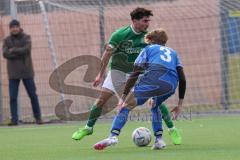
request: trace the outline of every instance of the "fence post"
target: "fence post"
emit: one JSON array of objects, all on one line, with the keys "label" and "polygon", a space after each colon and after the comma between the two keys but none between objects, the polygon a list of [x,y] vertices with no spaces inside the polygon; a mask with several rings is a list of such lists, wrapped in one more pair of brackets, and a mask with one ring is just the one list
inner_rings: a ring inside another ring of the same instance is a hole
[{"label": "fence post", "polygon": [[104,0],[100,0],[99,3],[99,22],[100,38],[100,54],[102,57],[103,50],[104,52],[105,38],[104,23]]}]

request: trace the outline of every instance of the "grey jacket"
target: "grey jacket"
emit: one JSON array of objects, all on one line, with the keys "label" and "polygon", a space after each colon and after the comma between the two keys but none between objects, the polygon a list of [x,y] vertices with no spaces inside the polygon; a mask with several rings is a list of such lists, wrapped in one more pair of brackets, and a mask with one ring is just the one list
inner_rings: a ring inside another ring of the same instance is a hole
[{"label": "grey jacket", "polygon": [[34,74],[32,62],[31,53],[31,37],[25,33],[21,32],[16,36],[11,35],[5,38],[3,44],[2,51],[3,49],[3,57],[7,59],[7,67],[8,75],[9,79],[22,79],[33,78]]}]

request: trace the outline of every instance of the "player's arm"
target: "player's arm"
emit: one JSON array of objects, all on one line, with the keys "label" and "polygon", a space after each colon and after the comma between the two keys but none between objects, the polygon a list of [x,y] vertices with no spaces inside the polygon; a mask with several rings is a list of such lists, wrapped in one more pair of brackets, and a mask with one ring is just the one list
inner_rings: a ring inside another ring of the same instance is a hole
[{"label": "player's arm", "polygon": [[172,109],[174,110],[170,111],[175,113],[173,119],[177,119],[177,118],[179,115],[181,111],[184,98],[186,89],[186,80],[184,71],[182,66],[178,66],[177,69],[177,71],[179,79],[179,91],[178,89],[179,94],[179,98],[178,105],[174,108]]},{"label": "player's arm", "polygon": [[97,77],[96,78],[93,84],[94,87],[95,85],[95,87],[99,85],[102,82],[106,69],[113,52],[113,48],[111,46],[107,45],[106,45],[103,55],[101,59],[101,63],[100,70]]},{"label": "player's arm", "polygon": [[186,87],[186,81],[185,74],[183,68],[183,67],[178,66],[177,69],[177,71],[179,79],[179,103],[177,104],[182,105],[183,100],[185,95]]},{"label": "player's arm", "polygon": [[140,74],[142,73],[143,69],[142,67],[135,65],[133,71],[129,77],[126,83],[121,99],[124,101],[126,97],[132,88],[135,84]]},{"label": "player's arm", "polygon": [[113,32],[108,43],[105,47],[105,49],[103,55],[101,59],[101,62],[100,71],[94,82],[93,86],[95,86],[95,87],[99,85],[103,80],[104,75],[108,64],[111,57],[113,53],[117,48],[119,43],[120,43],[121,39],[122,35],[121,37],[121,32],[116,32],[118,31],[114,32]]},{"label": "player's arm", "polygon": [[113,48],[112,48],[108,45],[106,45],[105,50],[101,59],[101,63],[100,72],[99,73],[102,78],[103,76],[104,75],[108,64],[113,52]]}]

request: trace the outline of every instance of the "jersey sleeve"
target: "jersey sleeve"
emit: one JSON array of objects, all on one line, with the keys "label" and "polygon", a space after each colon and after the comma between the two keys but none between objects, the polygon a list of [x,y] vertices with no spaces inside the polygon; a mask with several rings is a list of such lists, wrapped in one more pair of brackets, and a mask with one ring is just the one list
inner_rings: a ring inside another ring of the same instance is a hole
[{"label": "jersey sleeve", "polygon": [[140,53],[136,59],[134,63],[135,66],[138,66],[145,69],[146,68],[147,60],[148,62],[147,55],[147,50],[145,47]]},{"label": "jersey sleeve", "polygon": [[176,67],[181,66],[179,67],[183,67],[182,63],[177,53],[176,54]]},{"label": "jersey sleeve", "polygon": [[109,40],[109,44],[111,48],[117,48],[119,44],[121,41],[121,37],[122,37],[120,33],[118,32],[120,31],[116,31],[114,32],[113,32]]}]

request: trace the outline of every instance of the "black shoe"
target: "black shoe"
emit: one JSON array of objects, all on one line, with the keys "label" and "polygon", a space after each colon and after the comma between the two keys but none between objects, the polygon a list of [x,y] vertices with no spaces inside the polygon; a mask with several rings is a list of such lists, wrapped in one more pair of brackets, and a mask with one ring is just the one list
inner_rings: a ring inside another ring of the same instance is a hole
[{"label": "black shoe", "polygon": [[8,126],[17,126],[19,124],[17,122],[11,121],[12,122],[8,123]]},{"label": "black shoe", "polygon": [[44,123],[43,122],[41,119],[37,119],[36,122],[36,124],[40,125]]}]

